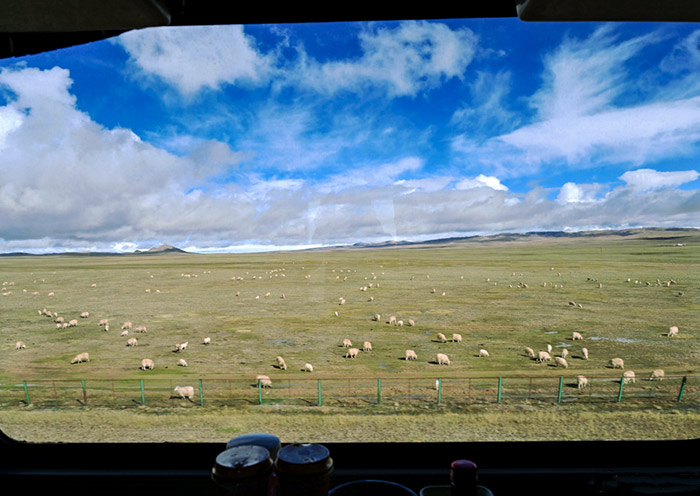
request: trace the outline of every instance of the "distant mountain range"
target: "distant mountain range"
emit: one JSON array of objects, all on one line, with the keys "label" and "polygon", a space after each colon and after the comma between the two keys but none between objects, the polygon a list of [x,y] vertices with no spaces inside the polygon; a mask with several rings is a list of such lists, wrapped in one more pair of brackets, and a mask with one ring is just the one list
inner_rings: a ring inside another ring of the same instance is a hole
[{"label": "distant mountain range", "polygon": [[[312,248],[304,251],[319,251],[375,248],[419,247],[444,246],[471,243],[508,242],[539,239],[564,238],[599,238],[608,237],[648,239],[681,243],[689,236],[698,236],[700,229],[696,228],[634,228],[619,230],[605,230],[570,232],[560,231],[538,231],[523,233],[504,233],[488,235],[443,238],[421,241],[397,241],[389,240],[381,242],[360,242],[350,245],[342,245],[319,248]],[[195,254],[170,245],[165,244],[145,250],[137,250],[133,252],[120,253],[114,252],[90,252],[86,251],[78,252],[50,253],[40,255],[22,252],[0,253],[0,257],[23,256],[120,256],[178,254]]]}]

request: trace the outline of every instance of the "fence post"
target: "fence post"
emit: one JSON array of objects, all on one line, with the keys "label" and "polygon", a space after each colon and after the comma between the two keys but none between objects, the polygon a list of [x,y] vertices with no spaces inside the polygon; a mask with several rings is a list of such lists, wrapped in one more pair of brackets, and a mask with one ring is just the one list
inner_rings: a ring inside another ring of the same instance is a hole
[{"label": "fence post", "polygon": [[23,381],[23,383],[25,394],[26,402],[28,406],[30,403],[30,401],[28,391],[28,387],[26,381]]},{"label": "fence post", "polygon": [[562,394],[564,377],[562,375],[560,378],[559,386],[557,403],[561,403]]},{"label": "fence post", "polygon": [[87,403],[87,395],[86,386],[86,382],[85,380],[81,380],[81,384],[83,392],[84,402]]},{"label": "fence post", "polygon": [[437,391],[438,389],[437,403],[439,404],[441,403],[442,389],[442,380],[443,379],[439,378],[437,380]]},{"label": "fence post", "polygon": [[203,406],[203,388],[202,379],[199,379],[200,400],[200,406]]},{"label": "fence post", "polygon": [[144,382],[142,378],[140,381],[141,397],[142,406],[143,405],[145,405],[145,399]]},{"label": "fence post", "polygon": [[377,403],[380,404],[381,404],[381,378],[378,378],[377,381]]},{"label": "fence post", "polygon": [[677,401],[680,402],[682,399],[684,392],[687,380],[687,376],[685,376],[682,378],[681,385]]},{"label": "fence post", "polygon": [[322,402],[321,383],[321,379],[318,379],[317,388],[318,386],[318,406],[322,406]]},{"label": "fence post", "polygon": [[261,379],[258,379],[258,394],[259,404],[262,405],[263,403],[262,394],[262,390]]},{"label": "fence post", "polygon": [[497,402],[500,404],[502,400],[502,377],[499,376],[498,381],[498,398]]},{"label": "fence post", "polygon": [[623,393],[624,386],[625,380],[624,382],[624,377],[621,377],[620,382],[620,386],[619,391],[618,398],[617,402],[621,402]]}]

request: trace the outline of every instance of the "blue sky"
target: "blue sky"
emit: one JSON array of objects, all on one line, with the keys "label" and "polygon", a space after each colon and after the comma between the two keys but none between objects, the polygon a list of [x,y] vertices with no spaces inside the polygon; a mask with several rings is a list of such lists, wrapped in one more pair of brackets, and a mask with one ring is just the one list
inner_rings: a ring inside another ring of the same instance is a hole
[{"label": "blue sky", "polygon": [[700,30],[693,24],[615,23],[524,23],[515,18],[396,22],[155,28],[129,32],[113,39],[33,56],[0,61],[0,252],[98,250],[129,251],[166,243],[194,251],[243,251],[353,243],[362,241],[411,240],[503,232],[604,229],[647,226],[700,228],[700,77]]}]

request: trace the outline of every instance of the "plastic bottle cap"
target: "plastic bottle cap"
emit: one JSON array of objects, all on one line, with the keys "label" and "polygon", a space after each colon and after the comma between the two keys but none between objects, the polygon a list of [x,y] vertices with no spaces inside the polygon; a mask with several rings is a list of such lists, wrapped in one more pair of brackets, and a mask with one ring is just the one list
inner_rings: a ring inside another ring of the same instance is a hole
[{"label": "plastic bottle cap", "polygon": [[329,455],[329,451],[325,446],[318,444],[291,444],[284,447],[279,451],[276,466],[278,474],[283,475],[321,475],[330,471],[333,467],[333,462]]},{"label": "plastic bottle cap", "polygon": [[263,433],[252,433],[239,436],[230,440],[226,446],[226,450],[238,446],[251,445],[262,446],[268,450],[271,458],[275,460],[280,449],[281,445],[280,439],[274,435]]},{"label": "plastic bottle cap", "polygon": [[476,485],[477,481],[477,467],[474,462],[467,460],[455,460],[451,465],[450,479],[453,485],[465,486],[470,485]]},{"label": "plastic bottle cap", "polygon": [[215,464],[212,470],[212,475],[215,479],[223,482],[259,476],[265,474],[271,470],[273,463],[268,450],[264,447],[252,445],[238,446],[226,450],[220,453],[216,458]]}]

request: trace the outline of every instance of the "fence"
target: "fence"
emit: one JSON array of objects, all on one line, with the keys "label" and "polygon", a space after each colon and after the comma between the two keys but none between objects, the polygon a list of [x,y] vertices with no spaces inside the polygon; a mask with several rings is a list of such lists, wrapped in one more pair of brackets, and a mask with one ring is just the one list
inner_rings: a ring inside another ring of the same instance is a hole
[{"label": "fence", "polygon": [[[662,382],[638,378],[635,382],[623,383],[619,375],[612,377],[589,377],[587,386],[581,389],[577,387],[576,377],[438,377],[324,378],[294,377],[271,377],[272,387],[266,387],[259,381],[247,379],[160,379],[106,380],[102,379],[80,380],[37,380],[0,384],[0,406],[27,404],[46,406],[86,405],[119,407],[137,405],[163,406],[174,405],[228,406],[266,404],[352,406],[380,405],[384,403],[414,404],[440,404],[452,406],[463,406],[494,403],[514,404],[525,402],[567,403],[582,402],[661,401],[700,403],[700,376],[666,376]],[[189,402],[179,397],[173,390],[176,385],[194,386],[195,395]]]}]

